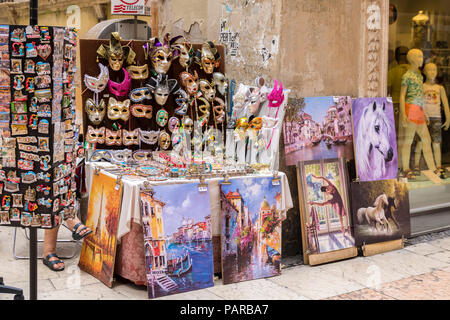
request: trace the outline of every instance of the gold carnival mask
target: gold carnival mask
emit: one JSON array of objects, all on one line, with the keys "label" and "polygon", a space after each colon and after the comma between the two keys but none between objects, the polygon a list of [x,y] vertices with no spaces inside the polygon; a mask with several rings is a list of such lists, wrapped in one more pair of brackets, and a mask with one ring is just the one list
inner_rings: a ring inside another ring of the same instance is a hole
[{"label": "gold carnival mask", "polygon": [[228,80],[225,75],[219,72],[214,72],[213,75],[213,79],[219,93],[224,96],[228,87]]},{"label": "gold carnival mask", "polygon": [[263,121],[261,117],[254,117],[248,124],[248,129],[259,130],[262,128]]},{"label": "gold carnival mask", "polygon": [[225,104],[223,100],[217,97],[216,97],[213,102],[213,109],[217,124],[218,123],[223,123],[225,118],[225,113],[224,108],[225,110]]},{"label": "gold carnival mask", "polygon": [[147,79],[149,75],[149,72],[148,65],[146,64],[142,66],[131,66],[127,67],[127,71],[128,71],[132,79],[136,80],[140,80]]},{"label": "gold carnival mask", "polygon": [[[168,32],[164,37],[163,44],[156,38],[152,38],[149,43],[150,47],[150,57],[152,65],[155,71],[159,74],[166,74],[169,70],[173,59],[179,55],[179,50],[171,45],[182,36],[178,36],[171,39]],[[149,48],[147,44],[144,48],[144,52],[148,55]]]},{"label": "gold carnival mask", "polygon": [[194,75],[193,75],[185,71],[180,74],[180,81],[181,85],[185,88],[186,92],[191,96],[193,96],[197,93],[199,89],[198,80],[198,75],[196,71],[194,71]]},{"label": "gold carnival mask", "polygon": [[151,119],[152,117],[152,107],[153,106],[149,105],[136,104],[131,107],[131,112],[134,117],[140,118],[144,118]]},{"label": "gold carnival mask", "polygon": [[99,125],[103,120],[105,116],[106,112],[106,107],[105,102],[102,98],[97,106],[95,103],[90,97],[86,101],[85,109],[89,120],[95,125]]},{"label": "gold carnival mask", "polygon": [[194,126],[193,120],[191,118],[187,117],[184,117],[182,121],[182,125],[185,131],[189,134],[191,134],[193,130]]},{"label": "gold carnival mask", "polygon": [[88,126],[88,130],[86,140],[89,143],[95,143],[104,144],[105,140],[105,127],[103,127],[96,129],[91,126]]},{"label": "gold carnival mask", "polygon": [[114,145],[118,145],[118,146],[122,145],[122,130],[114,131],[112,131],[108,129],[106,129],[106,137],[105,141],[106,145],[110,146]]},{"label": "gold carnival mask", "polygon": [[193,54],[194,56],[194,51],[192,46],[186,39],[183,42],[174,44],[174,47],[178,49],[179,53],[178,60],[179,58],[179,63],[183,68],[187,68],[191,65]]},{"label": "gold carnival mask", "polygon": [[99,57],[108,60],[110,66],[112,70],[116,71],[120,71],[125,61],[129,65],[133,64],[136,56],[135,52],[128,46],[122,46],[120,42],[121,40],[118,32],[112,32],[110,36],[110,41],[109,45],[102,45],[98,48],[97,53],[97,59]]},{"label": "gold carnival mask", "polygon": [[159,141],[159,146],[162,148],[160,149],[167,150],[170,146],[171,142],[171,138],[169,134],[166,132],[164,131],[160,133],[158,141]]},{"label": "gold carnival mask", "polygon": [[129,119],[130,111],[130,100],[128,99],[122,102],[117,101],[115,98],[111,97],[109,98],[108,107],[108,118],[111,120],[118,120],[120,119],[126,121]]},{"label": "gold carnival mask", "polygon": [[122,133],[123,135],[123,143],[125,146],[134,145],[138,145],[139,143],[139,131],[140,130],[136,129],[132,131],[128,131],[124,129]]},{"label": "gold carnival mask", "polygon": [[203,44],[200,50],[196,51],[195,62],[200,65],[204,72],[208,74],[212,74],[215,68],[219,67],[220,61],[220,56],[215,45],[212,41],[208,41]]},{"label": "gold carnival mask", "polygon": [[209,81],[205,79],[201,79],[199,82],[200,90],[205,98],[209,101],[210,101],[214,100],[216,93],[215,84],[213,79],[210,83]]}]

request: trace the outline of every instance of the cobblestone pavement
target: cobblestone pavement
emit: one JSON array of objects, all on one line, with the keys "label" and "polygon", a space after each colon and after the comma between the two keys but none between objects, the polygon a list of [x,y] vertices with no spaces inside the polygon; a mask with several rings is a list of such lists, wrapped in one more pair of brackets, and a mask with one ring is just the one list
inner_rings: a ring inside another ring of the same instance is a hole
[{"label": "cobblestone pavement", "polygon": [[[223,285],[221,279],[216,279],[214,287],[166,297],[160,299],[204,300],[237,299],[260,299],[264,300],[289,299],[295,300],[328,299],[336,300],[363,299],[385,300],[404,299],[450,299],[450,231],[442,232],[409,239],[403,249],[367,257],[359,256],[355,258],[312,267],[303,264],[300,256],[286,258],[282,260],[284,266],[281,276],[227,285]],[[71,255],[76,252],[75,258],[65,260],[66,269],[62,272],[52,272],[38,260],[38,299],[92,300],[101,299],[147,299],[146,286],[137,286],[124,279],[118,278],[110,289],[88,274],[80,270],[77,266],[81,244],[58,244],[58,255]],[[28,274],[28,260],[14,260],[12,253],[13,228],[2,227],[0,231],[0,275],[7,285],[23,288],[27,299],[29,291]],[[28,255],[28,243],[23,229],[18,229],[16,255]],[[59,236],[69,239],[71,233],[63,229]],[[12,299],[12,295],[0,294],[0,300]],[[37,236],[42,239],[42,230]],[[42,248],[40,243],[39,254]]]}]

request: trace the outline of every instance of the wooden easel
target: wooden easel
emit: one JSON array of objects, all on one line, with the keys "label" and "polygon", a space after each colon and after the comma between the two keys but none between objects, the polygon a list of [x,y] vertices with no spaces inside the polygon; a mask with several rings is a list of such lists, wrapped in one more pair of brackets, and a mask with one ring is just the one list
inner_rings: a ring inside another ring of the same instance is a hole
[{"label": "wooden easel", "polygon": [[306,224],[306,209],[304,205],[306,203],[303,195],[302,186],[299,167],[297,164],[296,169],[297,173],[298,189],[299,200],[300,216],[301,227],[302,233],[302,244],[303,256],[304,264],[308,264],[313,266],[322,264],[334,261],[342,260],[354,257],[358,255],[357,247],[352,247],[328,252],[320,253],[312,253],[307,249],[308,243],[306,232],[307,229]]}]

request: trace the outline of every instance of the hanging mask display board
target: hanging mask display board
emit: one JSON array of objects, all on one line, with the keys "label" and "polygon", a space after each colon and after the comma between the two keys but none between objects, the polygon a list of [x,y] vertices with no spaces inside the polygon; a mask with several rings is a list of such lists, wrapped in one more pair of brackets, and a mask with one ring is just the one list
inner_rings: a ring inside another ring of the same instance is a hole
[{"label": "hanging mask display board", "polygon": [[198,123],[203,133],[214,127],[223,133],[225,129],[225,97],[217,88],[213,75],[216,73],[225,74],[224,47],[208,42],[201,44],[190,44],[181,36],[171,37],[168,33],[162,38],[153,38],[147,41],[122,41],[118,33],[111,33],[110,40],[100,40],[84,39],[80,41],[82,88],[85,146],[89,149],[107,149],[112,151],[127,149],[132,150],[171,151],[178,148],[182,141],[189,141],[187,145],[190,153],[194,136],[194,124]]},{"label": "hanging mask display board", "polygon": [[76,70],[76,57],[77,35],[75,30],[67,28],[39,26],[0,25],[0,117],[1,151],[0,188],[1,198],[0,225],[47,228],[52,228],[61,224],[64,219],[73,216],[76,186],[74,178],[74,155],[75,89],[73,85],[73,76]]}]

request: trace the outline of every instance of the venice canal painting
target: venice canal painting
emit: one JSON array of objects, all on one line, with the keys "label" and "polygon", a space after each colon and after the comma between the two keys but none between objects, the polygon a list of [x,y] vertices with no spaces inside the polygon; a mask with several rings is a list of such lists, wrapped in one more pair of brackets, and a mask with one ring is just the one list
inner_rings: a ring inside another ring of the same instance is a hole
[{"label": "venice canal painting", "polygon": [[118,224],[120,216],[122,185],[116,191],[116,179],[101,173],[98,176],[94,174],[90,194],[90,198],[87,215],[86,226],[94,231],[84,239],[79,262],[80,269],[92,275],[108,286],[112,286],[114,267],[116,252]]},{"label": "venice canal painting", "polygon": [[140,194],[141,198],[141,208],[144,238],[144,243],[149,299],[178,293],[191,291],[213,286],[213,253],[211,229],[211,222],[209,192],[199,192],[197,183],[153,186],[153,190],[142,190]]},{"label": "venice canal painting", "polygon": [[342,157],[348,159],[352,159],[353,155],[351,111],[351,98],[347,96],[328,96],[326,97],[309,97],[297,99],[290,99],[286,113],[283,126],[286,161],[286,166],[295,165],[300,161],[306,161],[337,158]]},{"label": "venice canal painting", "polygon": [[281,186],[272,184],[272,177],[262,178],[229,179],[230,184],[221,184],[221,217],[222,239],[222,275],[224,284],[275,276],[280,274],[281,240],[281,221],[280,217],[281,201]]}]

